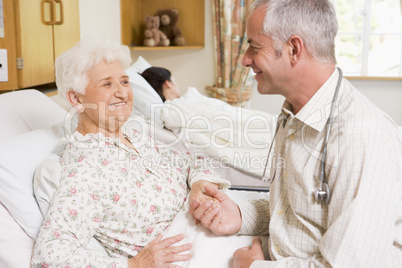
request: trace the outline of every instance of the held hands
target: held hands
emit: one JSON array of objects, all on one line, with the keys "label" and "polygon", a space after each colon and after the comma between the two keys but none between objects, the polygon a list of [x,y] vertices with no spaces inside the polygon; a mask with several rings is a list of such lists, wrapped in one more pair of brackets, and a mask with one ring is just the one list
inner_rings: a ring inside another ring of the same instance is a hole
[{"label": "held hands", "polygon": [[207,195],[217,200],[216,201],[208,200],[204,202],[196,198],[190,200],[190,212],[194,217],[197,220],[202,223],[202,225],[209,229],[214,233],[218,235],[228,234],[232,234],[236,233],[240,230],[242,221],[240,211],[236,203],[230,199],[227,195],[218,190],[217,187],[208,184],[204,186],[204,190]]},{"label": "held hands", "polygon": [[[211,202],[216,202],[215,205],[218,205],[219,201],[218,201],[214,198],[206,194],[206,193],[204,189],[207,184],[209,184],[213,187],[219,188],[219,185],[214,183],[209,182],[204,180],[200,180],[193,183],[189,196],[189,201],[191,205],[194,200],[199,200],[199,202],[203,203],[209,201],[207,200],[211,200]],[[192,216],[194,212],[194,210],[192,206],[190,206],[189,211]],[[195,221],[196,225],[200,222],[197,218]]]},{"label": "held hands", "polygon": [[[190,203],[191,205],[191,202],[197,199],[201,201],[202,203],[208,201],[206,200],[211,200],[213,203],[216,199],[215,198],[207,194],[204,189],[206,185],[210,185],[211,187],[215,187],[217,190],[219,187],[219,185],[214,183],[203,180],[200,180],[193,183],[191,189],[189,196]],[[190,206],[190,214],[192,210],[192,209]]]},{"label": "held hands", "polygon": [[128,268],[139,268],[166,267],[170,268],[177,267],[181,267],[170,263],[177,262],[186,261],[191,259],[191,254],[179,254],[191,249],[191,244],[185,244],[178,246],[171,246],[174,244],[184,239],[184,234],[180,234],[175,236],[166,238],[162,240],[162,235],[160,234],[157,238],[152,241],[139,252],[136,256],[129,259],[128,262]]}]

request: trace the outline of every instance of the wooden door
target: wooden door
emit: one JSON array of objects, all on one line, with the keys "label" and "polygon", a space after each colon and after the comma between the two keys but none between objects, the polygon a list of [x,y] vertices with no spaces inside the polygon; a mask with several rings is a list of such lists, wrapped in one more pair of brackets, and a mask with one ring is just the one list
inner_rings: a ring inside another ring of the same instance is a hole
[{"label": "wooden door", "polygon": [[4,37],[0,38],[0,49],[7,49],[8,81],[6,82],[0,82],[0,90],[13,90],[18,88],[17,74],[16,57],[16,34],[15,27],[16,29],[15,5],[14,1],[3,1],[4,28]]},{"label": "wooden door", "polygon": [[17,0],[17,48],[17,57],[23,59],[23,69],[18,71],[18,82],[20,88],[29,87],[54,82],[54,68],[53,33],[53,26],[45,23],[52,20],[52,0]]},{"label": "wooden door", "polygon": [[55,59],[63,52],[67,50],[73,46],[78,42],[80,38],[79,23],[79,4],[78,0],[56,0],[56,15],[57,21],[63,20],[63,24],[57,24],[57,23],[53,26],[54,42],[54,55]]}]

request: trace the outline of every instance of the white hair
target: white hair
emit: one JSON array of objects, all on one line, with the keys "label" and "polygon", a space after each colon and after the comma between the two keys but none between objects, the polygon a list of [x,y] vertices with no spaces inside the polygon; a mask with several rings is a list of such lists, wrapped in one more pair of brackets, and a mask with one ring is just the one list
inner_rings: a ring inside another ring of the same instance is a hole
[{"label": "white hair", "polygon": [[66,93],[71,90],[80,94],[85,94],[85,90],[88,84],[88,78],[87,74],[90,69],[104,59],[108,64],[118,60],[124,69],[128,68],[132,61],[129,48],[126,46],[103,39],[99,38],[86,38],[78,42],[75,46],[63,53],[56,59],[55,64],[56,85],[58,89],[58,95],[62,98],[67,100]]},{"label": "white hair", "polygon": [[338,29],[338,24],[334,7],[329,0],[255,0],[250,8],[251,11],[258,7],[265,7],[266,11],[262,30],[264,34],[272,38],[274,43],[274,47],[278,56],[281,55],[282,48],[292,35],[296,35],[302,38],[306,48],[314,58],[322,62],[336,63],[335,50],[335,39]]}]

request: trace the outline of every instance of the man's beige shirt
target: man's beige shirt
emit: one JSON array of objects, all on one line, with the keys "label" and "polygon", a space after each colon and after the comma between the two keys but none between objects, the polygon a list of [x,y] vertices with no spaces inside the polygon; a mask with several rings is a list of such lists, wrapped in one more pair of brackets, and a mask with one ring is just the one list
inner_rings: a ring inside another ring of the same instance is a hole
[{"label": "man's beige shirt", "polygon": [[285,100],[278,122],[279,126],[273,152],[270,156],[272,160],[270,172],[273,180],[270,186],[269,200],[258,200],[240,204],[243,222],[241,233],[254,234],[269,234],[268,248],[271,261],[255,261],[251,267],[402,267],[402,146],[401,135],[395,123],[343,78],[334,115],[334,120],[329,140],[325,172],[331,193],[331,199],[329,204],[317,201],[313,193],[319,184],[319,168],[326,126],[339,74],[336,69],[328,80],[296,115],[292,114],[290,104]]}]

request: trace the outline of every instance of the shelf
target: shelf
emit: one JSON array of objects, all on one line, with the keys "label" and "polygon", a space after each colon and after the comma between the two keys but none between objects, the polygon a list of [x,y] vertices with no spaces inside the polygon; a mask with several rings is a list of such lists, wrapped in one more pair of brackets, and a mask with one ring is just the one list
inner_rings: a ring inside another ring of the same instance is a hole
[{"label": "shelf", "polygon": [[[121,18],[121,28],[122,44],[129,46],[133,50],[160,50],[183,49],[202,49],[204,46],[204,22],[205,18],[204,13],[204,0],[127,0],[120,0]],[[159,9],[170,9],[175,7],[179,12],[179,16],[177,24],[181,31],[186,41],[187,46],[151,47],[143,47],[143,36],[145,29],[145,17],[148,15],[154,15],[155,11]]]},{"label": "shelf", "polygon": [[192,49],[203,49],[203,46],[170,46],[166,47],[160,46],[154,47],[136,46],[132,46],[131,45],[130,50],[137,51],[143,51],[162,50],[175,50]]}]

